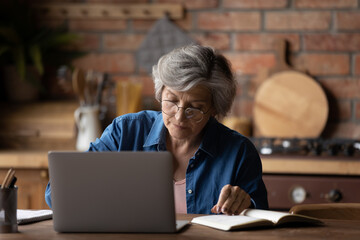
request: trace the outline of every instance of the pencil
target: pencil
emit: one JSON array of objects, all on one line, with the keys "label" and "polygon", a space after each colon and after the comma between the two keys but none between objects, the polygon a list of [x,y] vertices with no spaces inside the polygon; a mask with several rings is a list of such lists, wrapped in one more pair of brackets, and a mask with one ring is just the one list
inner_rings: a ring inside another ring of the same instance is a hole
[{"label": "pencil", "polygon": [[12,180],[13,176],[14,178],[15,170],[14,172],[13,168],[10,168],[7,173],[4,180],[3,181],[1,187],[1,189],[3,189],[9,186],[7,185],[10,184]]}]

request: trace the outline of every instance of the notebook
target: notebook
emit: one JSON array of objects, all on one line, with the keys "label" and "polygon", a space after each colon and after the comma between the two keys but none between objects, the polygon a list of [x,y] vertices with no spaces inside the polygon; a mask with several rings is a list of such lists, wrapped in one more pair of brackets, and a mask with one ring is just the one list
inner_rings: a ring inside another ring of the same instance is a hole
[{"label": "notebook", "polygon": [[34,209],[17,209],[17,221],[18,225],[28,224],[46,220],[51,219],[52,219],[52,210],[46,209],[32,210]]},{"label": "notebook", "polygon": [[173,188],[173,179],[172,156],[169,152],[49,152],[48,155],[54,229],[58,232],[144,232],[149,233],[176,232],[186,225],[188,221],[176,221]]}]

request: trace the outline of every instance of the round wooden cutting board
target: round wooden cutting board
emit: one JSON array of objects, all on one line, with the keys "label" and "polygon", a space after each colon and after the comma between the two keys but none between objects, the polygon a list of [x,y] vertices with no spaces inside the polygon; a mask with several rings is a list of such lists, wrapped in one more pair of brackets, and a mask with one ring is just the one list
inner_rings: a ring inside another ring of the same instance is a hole
[{"label": "round wooden cutting board", "polygon": [[321,86],[310,77],[300,72],[288,70],[290,71],[284,71],[274,74],[264,82],[260,86],[256,92],[254,104],[254,121],[259,135],[266,137],[300,138],[314,138],[319,136],[325,127],[328,115],[328,104],[326,96]]}]

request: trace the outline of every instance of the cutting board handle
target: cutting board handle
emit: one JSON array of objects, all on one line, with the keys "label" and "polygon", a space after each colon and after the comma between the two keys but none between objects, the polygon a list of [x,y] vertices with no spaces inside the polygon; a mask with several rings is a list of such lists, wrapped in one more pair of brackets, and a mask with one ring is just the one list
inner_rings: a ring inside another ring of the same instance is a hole
[{"label": "cutting board handle", "polygon": [[286,59],[287,59],[286,55],[287,57],[288,42],[284,39],[280,39],[279,41],[275,42],[275,48],[276,52],[275,54],[276,60],[276,64],[272,72],[273,73],[274,73],[287,70],[291,70],[291,68],[287,62]]}]

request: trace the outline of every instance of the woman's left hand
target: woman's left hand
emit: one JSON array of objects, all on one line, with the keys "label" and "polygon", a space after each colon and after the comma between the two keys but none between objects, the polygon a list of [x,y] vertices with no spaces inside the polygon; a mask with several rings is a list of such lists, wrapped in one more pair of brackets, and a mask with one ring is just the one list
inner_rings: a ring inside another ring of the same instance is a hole
[{"label": "woman's left hand", "polygon": [[229,215],[238,215],[245,209],[251,206],[251,199],[249,195],[244,190],[237,186],[233,186],[228,184],[223,187],[220,194],[218,202],[211,210],[212,213],[223,213]]}]

